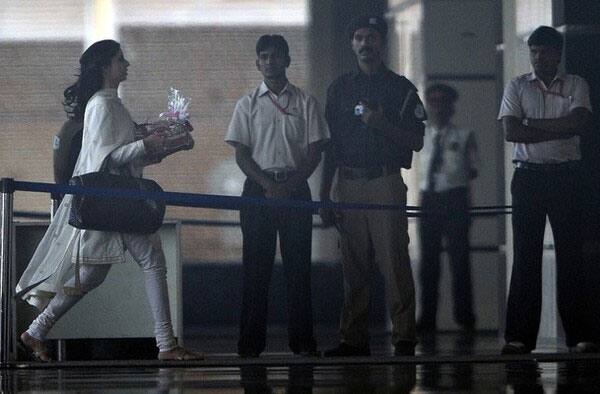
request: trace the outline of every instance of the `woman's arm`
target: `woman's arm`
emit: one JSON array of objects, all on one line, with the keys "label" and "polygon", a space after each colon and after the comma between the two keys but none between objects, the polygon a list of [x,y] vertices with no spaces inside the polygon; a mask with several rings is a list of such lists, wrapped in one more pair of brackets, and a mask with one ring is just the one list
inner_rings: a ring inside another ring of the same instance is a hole
[{"label": "woman's arm", "polygon": [[131,162],[134,161],[142,162],[148,159],[152,162],[159,162],[164,156],[166,152],[165,141],[165,135],[161,132],[156,132],[142,139],[121,146],[112,151],[109,158],[110,162],[113,167],[119,167]]}]

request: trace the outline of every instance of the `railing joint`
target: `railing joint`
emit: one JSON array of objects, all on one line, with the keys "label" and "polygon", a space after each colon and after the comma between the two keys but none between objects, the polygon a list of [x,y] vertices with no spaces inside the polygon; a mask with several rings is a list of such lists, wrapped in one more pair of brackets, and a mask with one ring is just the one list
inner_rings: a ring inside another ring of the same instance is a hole
[{"label": "railing joint", "polygon": [[10,194],[14,193],[15,189],[14,179],[12,178],[1,178],[0,181],[0,192],[2,193],[6,193]]}]

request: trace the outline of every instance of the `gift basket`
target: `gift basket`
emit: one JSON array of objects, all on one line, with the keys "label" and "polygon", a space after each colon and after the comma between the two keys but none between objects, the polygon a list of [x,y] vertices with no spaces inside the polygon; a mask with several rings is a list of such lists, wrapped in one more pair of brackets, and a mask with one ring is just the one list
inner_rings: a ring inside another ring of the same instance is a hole
[{"label": "gift basket", "polygon": [[179,90],[172,87],[169,90],[167,111],[160,114],[157,121],[152,122],[139,125],[136,129],[136,138],[143,138],[148,135],[159,130],[165,133],[166,137],[165,146],[166,151],[172,152],[188,148],[193,142],[190,133],[193,129],[189,121],[189,115],[188,108],[190,103],[190,99],[183,96]]}]

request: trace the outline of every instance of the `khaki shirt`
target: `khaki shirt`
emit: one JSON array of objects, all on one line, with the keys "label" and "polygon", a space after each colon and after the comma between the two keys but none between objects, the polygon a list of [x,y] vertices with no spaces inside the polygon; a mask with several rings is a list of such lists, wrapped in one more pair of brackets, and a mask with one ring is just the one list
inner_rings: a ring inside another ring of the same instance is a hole
[{"label": "khaki shirt", "polygon": [[253,160],[264,170],[294,170],[307,160],[308,145],[315,142],[326,140],[330,138],[329,130],[315,98],[307,94],[300,89],[289,83],[278,96],[271,92],[263,81],[255,90],[244,96],[237,102],[225,139],[227,143],[234,145],[238,143],[250,148]]}]

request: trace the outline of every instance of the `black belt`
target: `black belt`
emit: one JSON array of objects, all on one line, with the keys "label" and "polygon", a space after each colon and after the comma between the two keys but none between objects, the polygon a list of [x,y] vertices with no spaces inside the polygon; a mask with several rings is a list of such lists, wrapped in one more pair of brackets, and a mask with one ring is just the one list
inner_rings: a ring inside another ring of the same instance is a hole
[{"label": "black belt", "polygon": [[372,179],[394,174],[400,173],[402,167],[398,164],[394,164],[392,165],[386,165],[367,167],[354,167],[340,166],[339,171],[339,175],[341,178],[353,180],[356,179]]},{"label": "black belt", "polygon": [[275,171],[270,170],[266,171],[262,172],[269,177],[274,181],[278,183],[282,183],[287,181],[290,177],[294,175],[296,172],[295,170],[291,171],[285,170],[279,170]]},{"label": "black belt", "polygon": [[543,163],[545,164],[519,161],[514,161],[515,168],[529,170],[533,171],[548,172],[560,171],[573,170],[581,170],[581,161],[569,161],[558,163]]}]

